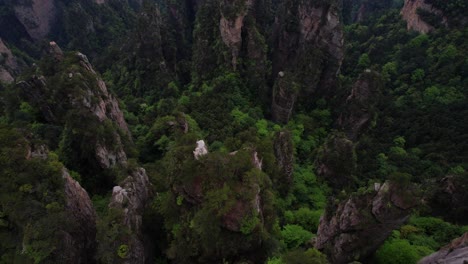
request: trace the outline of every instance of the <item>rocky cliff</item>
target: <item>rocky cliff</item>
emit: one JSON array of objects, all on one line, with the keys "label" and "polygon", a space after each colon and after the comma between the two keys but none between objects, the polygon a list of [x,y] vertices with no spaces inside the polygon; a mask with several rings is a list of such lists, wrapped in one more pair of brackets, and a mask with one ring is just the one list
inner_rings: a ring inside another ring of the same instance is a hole
[{"label": "rocky cliff", "polygon": [[[51,42],[46,56],[37,72],[41,72],[45,75],[35,75],[17,84],[23,98],[38,109],[46,122],[64,127],[60,151],[63,159],[81,174],[84,182],[95,191],[101,191],[95,188],[96,182],[102,181],[99,188],[109,188],[118,173],[125,176],[113,189],[113,193],[109,206],[123,212],[121,224],[132,232],[126,236],[127,243],[131,246],[128,253],[127,263],[144,263],[146,257],[142,240],[143,236],[141,232],[143,210],[151,194],[149,180],[144,169],[136,166],[129,167],[125,148],[131,145],[130,133],[117,99],[108,91],[104,82],[95,71],[85,55],[78,53],[64,54],[55,43]],[[70,184],[70,189],[75,185]],[[70,206],[81,206],[71,204]]]},{"label": "rocky cliff", "polygon": [[[115,129],[120,129],[125,137],[129,138],[129,131],[118,102],[114,96],[109,93],[105,84],[96,73],[85,55],[76,53],[67,58],[76,62],[68,66],[64,59],[64,55],[57,45],[51,41],[48,52],[48,67],[41,68],[47,75],[33,75],[29,79],[18,82],[17,86],[21,89],[22,96],[29,102],[40,110],[45,120],[51,123],[72,127],[84,125],[85,119],[88,124],[95,123],[102,127],[115,125]],[[95,159],[101,168],[106,169],[118,164],[126,164],[126,154],[123,149],[122,138],[117,131],[112,131],[106,138],[97,136],[82,134],[93,146]],[[73,120],[68,119],[69,114],[77,115],[76,118],[81,118],[81,123],[77,123]],[[61,82],[62,93],[56,93],[53,86]],[[111,141],[115,144],[110,145]]]},{"label": "rocky cliff", "polygon": [[340,115],[338,121],[338,125],[352,141],[356,141],[360,135],[368,129],[376,114],[376,107],[381,96],[382,86],[382,82],[379,74],[368,69],[365,73],[361,74],[353,86],[350,95],[347,97],[344,110]]},{"label": "rocky cliff", "polygon": [[[192,62],[193,62],[195,71],[200,79],[205,79],[213,77],[215,69],[223,70],[228,69],[240,72],[257,89],[254,93],[261,94],[258,90],[263,90],[268,71],[266,38],[256,18],[261,17],[268,11],[262,8],[261,1],[251,0],[238,0],[232,1],[224,0],[217,3],[214,1],[204,1],[198,4],[196,24],[198,24],[194,31],[194,52]],[[217,45],[220,41],[224,45]]]},{"label": "rocky cliff", "polygon": [[442,11],[437,9],[430,4],[426,3],[426,0],[406,0],[403,8],[401,11],[402,18],[407,22],[407,29],[417,31],[421,33],[427,33],[434,30],[434,26],[423,20],[419,15],[418,10],[422,10],[422,11],[431,13],[436,15],[442,17],[442,24],[447,24],[447,18],[443,17]]},{"label": "rocky cliff", "polygon": [[151,185],[145,170],[142,168],[137,168],[117,186],[113,188],[111,201],[110,202],[109,207],[118,209],[123,212],[122,225],[131,232],[124,240],[119,242],[130,246],[124,261],[121,262],[131,264],[146,263],[148,254],[145,250],[144,238],[142,230],[143,221],[142,221],[144,210],[148,201],[151,197]]},{"label": "rocky cliff", "polygon": [[[289,115],[283,113],[290,113],[296,105],[294,94],[301,94],[302,100],[310,102],[310,97],[317,92],[324,94],[331,93],[334,88],[336,75],[340,69],[344,54],[343,47],[343,36],[338,5],[334,2],[317,4],[312,1],[284,1],[280,7],[275,22],[273,52],[273,74],[275,81],[275,87],[273,93],[272,115],[277,122],[286,123],[289,119]],[[284,83],[283,76],[289,77],[288,83]]]},{"label": "rocky cliff", "polygon": [[[64,207],[64,217],[70,220],[69,225],[60,227],[58,234],[60,243],[56,245],[55,261],[63,263],[74,263],[78,264],[85,263],[95,263],[95,255],[97,243],[96,240],[96,213],[88,193],[81,186],[78,182],[71,177],[69,171],[63,166],[62,171],[63,187],[65,202]],[[30,143],[28,149],[26,157],[28,160],[37,159],[45,161],[49,158],[49,151],[46,145],[38,145]]]},{"label": "rocky cliff", "polygon": [[30,1],[18,1],[14,6],[14,10],[16,15],[18,19],[24,27],[31,38],[35,40],[40,40],[47,36],[50,32],[57,14],[56,2],[48,0],[32,0]]},{"label": "rocky cliff", "polygon": [[332,263],[349,263],[356,260],[366,260],[386,239],[391,233],[395,229],[402,225],[408,219],[412,209],[419,203],[415,188],[410,186],[402,186],[396,183],[386,182],[383,184],[376,183],[360,193],[356,194],[352,194],[350,198],[342,201],[335,206],[329,205],[321,219],[319,225],[315,247],[326,252]]},{"label": "rocky cliff", "polygon": [[0,38],[0,82],[11,83],[14,81],[14,76],[18,73],[20,66],[17,60],[10,50]]},{"label": "rocky cliff", "polygon": [[61,246],[60,262],[73,263],[94,263],[97,243],[96,240],[96,213],[88,193],[81,187],[79,183],[72,178],[67,170],[63,168],[63,174],[65,195],[66,203],[65,210],[69,219],[73,219],[74,223],[74,228],[72,232],[68,233],[63,233],[63,243]]},{"label": "rocky cliff", "polygon": [[468,233],[466,233],[461,237],[453,240],[450,244],[445,246],[438,251],[420,260],[417,264],[436,264],[440,263],[449,264],[464,264],[468,262]]}]

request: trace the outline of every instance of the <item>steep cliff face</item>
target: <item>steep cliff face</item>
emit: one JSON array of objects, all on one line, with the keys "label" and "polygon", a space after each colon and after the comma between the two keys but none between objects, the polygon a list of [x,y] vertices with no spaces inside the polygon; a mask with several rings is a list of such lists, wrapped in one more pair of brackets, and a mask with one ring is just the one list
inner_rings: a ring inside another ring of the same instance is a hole
[{"label": "steep cliff face", "polygon": [[[168,250],[168,257],[177,263],[217,263],[224,260],[234,263],[239,263],[243,261],[249,263],[263,263],[266,257],[265,252],[269,239],[265,234],[271,232],[273,217],[271,209],[269,178],[262,171],[262,158],[257,151],[245,148],[231,153],[206,152],[200,143],[179,147],[177,156],[170,156],[174,153],[169,153],[171,163],[176,162],[174,169],[168,177],[171,182],[170,195],[165,197],[174,197],[166,202],[173,204],[173,209],[178,211],[165,216],[166,224],[175,232],[171,232],[171,243]],[[200,241],[196,243],[190,243],[191,250],[182,254],[178,252],[187,246],[187,241]],[[213,243],[215,236],[220,243]],[[188,168],[191,173],[185,173]],[[173,225],[178,226],[174,230]]]},{"label": "steep cliff face", "polygon": [[396,229],[404,223],[409,217],[411,211],[419,202],[414,187],[404,187],[395,183],[387,182],[383,184],[377,183],[370,187],[362,194],[352,194],[351,197],[341,202],[334,208],[329,206],[320,221],[319,228],[317,233],[316,248],[324,251],[329,257],[332,263],[348,263],[357,260],[364,260],[370,256],[386,239],[391,234],[392,230]]},{"label": "steep cliff face", "polygon": [[276,159],[278,163],[278,166],[284,178],[281,182],[286,182],[289,186],[293,181],[294,159],[294,149],[293,145],[292,136],[289,131],[282,131],[277,133],[275,136],[274,145],[274,151]]},{"label": "steep cliff face", "polygon": [[444,247],[438,251],[424,258],[417,263],[419,264],[435,264],[439,263],[450,264],[465,264],[468,260],[468,233],[465,233],[463,236],[454,240],[448,245]]},{"label": "steep cliff face", "polygon": [[417,31],[421,33],[427,33],[435,29],[434,27],[422,19],[418,13],[418,9],[437,15],[442,17],[442,24],[447,24],[447,19],[443,15],[442,11],[435,8],[430,4],[429,4],[424,0],[405,0],[404,8],[400,11],[403,18],[407,23],[407,29]]},{"label": "steep cliff face", "polygon": [[[125,263],[144,263],[147,255],[144,250],[142,230],[142,215],[147,202],[151,195],[151,185],[145,170],[136,166],[130,168],[125,147],[131,145],[130,133],[117,99],[108,91],[104,82],[95,71],[85,55],[78,53],[64,54],[55,43],[51,41],[47,57],[40,63],[41,67],[37,71],[45,74],[40,76],[35,75],[24,81],[18,83],[22,96],[32,105],[38,108],[46,122],[65,127],[59,149],[62,159],[82,175],[83,181],[96,192],[96,182],[103,188],[108,188],[113,182],[117,172],[127,176],[113,188],[113,193],[109,207],[122,212],[121,225],[131,233],[125,235],[125,241],[119,241],[130,245]],[[82,196],[83,192],[65,175],[67,183],[66,190],[71,195]],[[68,206],[72,208],[77,208],[86,212],[86,206],[77,202],[72,202]],[[76,218],[82,227],[88,225],[85,219]],[[72,246],[74,242],[68,236],[66,246]],[[121,244],[114,244],[115,248]]]},{"label": "steep cliff face", "polygon": [[[21,81],[17,84],[24,98],[41,111],[44,119],[51,123],[64,125],[71,127],[80,126],[80,124],[68,119],[67,115],[75,114],[77,118],[82,118],[81,122],[97,123],[101,127],[107,127],[115,125],[116,129],[120,129],[125,137],[129,138],[129,131],[116,98],[108,92],[106,85],[96,73],[85,55],[76,53],[67,58],[75,62],[70,65],[65,65],[63,53],[55,43],[51,41],[49,50],[50,68],[46,69],[47,76],[32,76],[29,80]],[[118,131],[111,131],[109,135],[93,135],[87,135],[83,132],[84,140],[90,140],[94,147],[94,157],[101,168],[106,169],[118,164],[124,165],[126,161],[126,154],[123,149],[122,139]],[[57,80],[63,85],[61,93],[54,92]]]},{"label": "steep cliff face", "polygon": [[[285,123],[290,119],[285,115],[275,112],[285,112],[286,108],[290,113],[295,105],[295,96],[283,96],[290,95],[293,90],[297,93],[302,95],[304,101],[310,101],[310,97],[317,92],[324,94],[331,92],[334,88],[336,75],[340,68],[343,58],[343,35],[338,6],[335,2],[319,4],[310,1],[285,1],[280,8],[275,23],[273,65],[273,76],[278,76],[275,82],[285,82],[278,73],[283,72],[285,76],[293,74],[286,84],[274,84],[272,112],[275,121]],[[283,101],[287,103],[277,103]]]},{"label": "steep cliff face", "polygon": [[11,83],[14,81],[14,76],[18,73],[19,69],[19,64],[9,48],[4,43],[0,37],[0,82]]},{"label": "steep cliff face", "polygon": [[368,70],[368,71],[360,75],[358,79],[353,86],[350,94],[346,100],[346,105],[338,120],[338,125],[352,141],[356,141],[358,137],[370,127],[370,124],[375,117],[377,104],[381,95],[382,86],[382,82],[378,73]]},{"label": "steep cliff face", "polygon": [[240,50],[242,46],[242,29],[244,26],[244,20],[250,8],[252,7],[254,0],[228,1],[222,1],[221,17],[219,23],[219,28],[222,40],[226,46],[230,49],[232,58],[231,64],[235,71],[237,67],[237,62],[239,55]]},{"label": "steep cliff face", "polygon": [[60,261],[68,263],[95,263],[96,239],[96,213],[88,193],[81,187],[79,183],[72,178],[67,170],[63,170],[64,187],[66,202],[65,210],[69,218],[74,220],[75,224],[73,232],[63,233],[63,243],[61,247]]},{"label": "steep cliff face", "polygon": [[17,17],[24,27],[28,33],[30,37],[36,40],[40,40],[47,36],[50,32],[52,28],[55,18],[57,14],[57,10],[55,1],[47,0],[34,0],[30,1],[20,1],[14,5],[14,9]]},{"label": "steep cliff face", "polygon": [[145,170],[142,168],[137,168],[124,180],[119,185],[113,188],[112,196],[109,207],[119,209],[123,212],[122,223],[132,234],[125,238],[125,241],[119,241],[127,245],[130,245],[129,250],[123,263],[144,263],[147,259],[148,254],[145,250],[144,239],[142,231],[142,220],[145,207],[147,202],[151,196],[151,185]]},{"label": "steep cliff face", "polygon": [[[198,24],[194,31],[194,54],[193,61],[195,73],[200,80],[212,78],[216,69],[221,70],[227,69],[240,72],[257,90],[252,93],[261,94],[264,88],[268,70],[267,57],[267,46],[265,38],[257,22],[257,17],[261,17],[265,14],[267,10],[262,9],[261,1],[249,0],[238,0],[232,1],[224,0],[219,3],[212,1],[204,1],[198,4],[196,25]],[[220,41],[224,45],[217,45]]]},{"label": "steep cliff face", "polygon": [[[96,239],[96,213],[90,198],[86,190],[82,188],[80,184],[70,176],[69,171],[63,167],[62,169],[63,189],[65,201],[64,207],[64,217],[70,220],[68,224],[71,226],[63,226],[59,228],[58,236],[60,242],[56,246],[57,253],[55,255],[55,261],[63,263],[74,263],[78,264],[85,263],[95,263]],[[28,147],[26,158],[28,160],[37,159],[45,161],[49,158],[49,151],[46,145],[38,145],[30,143]]]}]

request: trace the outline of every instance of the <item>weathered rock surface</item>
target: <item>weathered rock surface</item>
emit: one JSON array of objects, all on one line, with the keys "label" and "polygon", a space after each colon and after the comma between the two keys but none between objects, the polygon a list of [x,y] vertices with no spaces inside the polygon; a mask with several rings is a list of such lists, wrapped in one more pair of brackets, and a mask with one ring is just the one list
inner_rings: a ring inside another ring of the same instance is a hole
[{"label": "weathered rock surface", "polygon": [[253,4],[254,0],[229,1],[223,0],[224,9],[231,10],[236,8],[236,6],[240,6],[243,9],[237,13],[235,17],[230,17],[230,14],[225,14],[221,11],[221,18],[219,24],[219,28],[222,40],[227,47],[231,50],[232,60],[232,66],[234,70],[237,68],[237,62],[239,55],[240,50],[242,46],[242,30],[244,26],[244,20],[247,13]]},{"label": "weathered rock surface", "polygon": [[378,73],[370,71],[361,74],[351,90],[351,93],[346,100],[346,105],[338,120],[338,125],[352,141],[356,141],[359,136],[369,127],[372,120],[375,116],[375,109],[380,97],[382,84]]},{"label": "weathered rock surface", "polygon": [[324,179],[334,190],[339,191],[345,188],[353,186],[354,183],[353,174],[355,172],[357,159],[356,156],[354,143],[341,133],[337,133],[332,135],[322,147],[316,162],[318,176]]},{"label": "weathered rock surface", "polygon": [[277,133],[276,132],[274,143],[274,151],[277,162],[284,180],[288,185],[292,184],[293,180],[294,158],[294,150],[291,132],[287,131],[282,131]]},{"label": "weathered rock surface", "polygon": [[[72,67],[66,72],[54,72],[55,76],[50,79],[60,75],[69,80],[70,83],[77,82],[81,91],[68,94],[65,98],[53,98],[54,94],[50,90],[48,77],[42,76],[33,76],[26,81],[22,81],[17,84],[24,98],[33,105],[36,105],[41,111],[43,116],[48,122],[61,124],[65,122],[65,118],[67,113],[64,109],[79,112],[82,117],[87,119],[91,118],[97,120],[102,126],[107,122],[114,123],[130,139],[130,133],[117,99],[109,93],[105,84],[95,71],[85,55],[78,53],[75,54],[79,67]],[[103,168],[109,168],[117,164],[126,165],[126,154],[123,149],[122,139],[116,131],[112,131],[113,146],[109,146],[103,139],[97,138],[95,143],[95,157],[99,164]],[[48,52],[55,62],[52,63],[61,63],[64,55],[55,42],[51,42]],[[86,108],[86,112],[82,111]]]},{"label": "weathered rock surface", "polygon": [[19,64],[9,48],[4,43],[0,37],[0,82],[11,83],[14,81],[14,77],[18,72],[19,68]]},{"label": "weathered rock surface", "polygon": [[114,187],[109,207],[119,209],[123,211],[123,215],[122,224],[132,232],[128,237],[127,245],[129,245],[130,250],[124,263],[145,263],[146,259],[148,255],[145,251],[145,246],[143,242],[142,223],[143,213],[148,200],[151,196],[151,185],[145,170],[142,168],[138,168],[119,185]]},{"label": "weathered rock surface", "polygon": [[464,264],[468,262],[468,233],[465,233],[463,236],[454,240],[448,245],[444,247],[438,251],[424,258],[417,263],[420,264]]},{"label": "weathered rock surface", "polygon": [[320,221],[315,247],[325,252],[329,257],[332,263],[348,263],[357,260],[364,260],[372,254],[386,239],[391,233],[395,229],[402,225],[409,217],[411,209],[419,203],[415,189],[412,187],[404,187],[394,183],[388,182],[381,185],[376,184],[362,194],[352,194],[351,197],[339,203],[336,208],[328,207],[324,215]]},{"label": "weathered rock surface", "polygon": [[196,142],[197,144],[197,146],[193,152],[194,156],[194,158],[198,160],[201,157],[207,154],[208,154],[208,150],[204,141],[205,140],[200,140]]},{"label": "weathered rock surface", "polygon": [[[273,65],[273,77],[283,71],[287,77],[287,84],[281,76],[277,78],[273,95],[272,115],[274,121],[285,123],[290,119],[285,113],[290,112],[294,109],[296,97],[292,92],[299,94],[305,99],[317,92],[324,94],[331,92],[334,88],[336,76],[340,68],[344,56],[343,45],[343,32],[337,3],[316,3],[312,1],[285,1],[281,7],[275,22]],[[294,72],[294,76],[287,76]]]},{"label": "weathered rock surface", "polygon": [[23,25],[32,39],[38,40],[42,39],[48,35],[52,27],[53,20],[57,14],[57,9],[54,1],[46,0],[34,0],[30,1],[19,1],[14,7],[15,12],[18,19]]},{"label": "weathered rock surface", "polygon": [[[435,29],[434,27],[421,19],[417,12],[419,8],[420,9],[443,17],[443,14],[441,11],[435,8],[431,4],[427,4],[425,0],[405,0],[404,8],[400,11],[403,18],[407,23],[407,29],[417,31],[421,33],[427,33]],[[443,18],[442,24],[447,24],[447,19]]]},{"label": "weathered rock surface", "polygon": [[63,241],[60,259],[64,263],[95,263],[96,239],[96,214],[91,200],[87,192],[81,187],[79,183],[72,178],[66,169],[63,169],[64,186],[66,202],[65,210],[67,214],[67,218],[72,220],[75,225],[72,233],[63,233]]},{"label": "weathered rock surface", "polygon": [[[86,190],[82,188],[80,184],[70,176],[69,172],[66,168],[62,168],[62,177],[64,181],[64,194],[65,202],[64,209],[66,217],[71,223],[72,227],[63,227],[66,231],[63,230],[59,232],[61,242],[57,247],[56,261],[62,263],[74,263],[78,264],[85,263],[95,263],[96,239],[96,213],[91,200]],[[49,152],[47,146],[43,145],[30,144],[27,152],[26,159],[36,158],[44,160],[48,158]]]}]

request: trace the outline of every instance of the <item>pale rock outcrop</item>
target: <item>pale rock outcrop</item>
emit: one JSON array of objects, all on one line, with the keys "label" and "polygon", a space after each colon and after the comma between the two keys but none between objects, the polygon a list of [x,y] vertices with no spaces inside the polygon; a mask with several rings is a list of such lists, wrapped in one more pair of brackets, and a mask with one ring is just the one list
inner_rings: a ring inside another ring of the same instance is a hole
[{"label": "pale rock outcrop", "polygon": [[383,183],[385,184],[372,186],[362,193],[353,194],[347,199],[342,201],[335,206],[328,206],[324,215],[320,220],[315,247],[320,250],[324,251],[329,257],[333,264],[348,263],[357,260],[362,260],[368,257],[384,242],[394,229],[398,228],[407,221],[412,210],[419,202],[418,195],[414,186],[403,186],[396,183],[388,182]]},{"label": "pale rock outcrop", "polygon": [[112,197],[108,207],[119,209],[123,212],[122,224],[132,232],[127,238],[126,244],[129,245],[129,253],[123,263],[145,263],[148,255],[145,251],[145,246],[143,242],[142,223],[143,215],[145,207],[149,199],[152,195],[151,186],[150,182],[145,170],[142,168],[137,168],[118,186],[113,187]]},{"label": "pale rock outcrop", "polygon": [[14,8],[16,15],[18,19],[23,25],[30,36],[32,38],[36,40],[40,40],[46,37],[50,32],[52,28],[52,24],[57,14],[57,9],[54,1],[50,0],[33,0],[29,1],[17,1],[20,3],[15,4]]},{"label": "pale rock outcrop", "polygon": [[442,11],[435,8],[430,4],[429,4],[424,0],[406,0],[403,8],[401,11],[402,18],[407,22],[407,29],[416,31],[422,33],[428,33],[434,29],[434,27],[421,19],[417,12],[419,8],[420,9],[437,15],[442,17],[442,24],[447,25],[447,19],[443,15]]},{"label": "pale rock outcrop", "polygon": [[11,83],[14,81],[14,76],[18,73],[19,67],[19,65],[16,59],[9,48],[4,43],[0,37],[0,82]]},{"label": "pale rock outcrop", "polygon": [[201,157],[207,154],[208,154],[208,150],[206,145],[204,141],[205,140],[200,140],[196,142],[197,144],[197,146],[193,152],[194,156],[194,158],[198,160]]},{"label": "pale rock outcrop", "polygon": [[468,233],[466,233],[459,238],[455,239],[449,244],[445,246],[438,251],[420,260],[417,264],[464,264],[468,263]]},{"label": "pale rock outcrop", "polygon": [[222,13],[220,21],[219,26],[221,37],[225,45],[228,46],[231,51],[232,59],[232,66],[235,71],[237,66],[237,62],[243,39],[242,38],[242,29],[244,25],[244,19],[246,16],[249,9],[253,4],[254,0],[247,0],[227,1],[225,0],[223,4],[227,6],[234,5],[242,6],[243,10],[238,13],[235,18],[229,17]]}]

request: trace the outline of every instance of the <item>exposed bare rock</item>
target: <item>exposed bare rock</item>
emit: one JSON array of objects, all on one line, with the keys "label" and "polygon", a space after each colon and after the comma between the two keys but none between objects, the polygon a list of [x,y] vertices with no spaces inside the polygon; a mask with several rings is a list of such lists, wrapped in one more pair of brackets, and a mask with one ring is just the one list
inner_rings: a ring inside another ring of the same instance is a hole
[{"label": "exposed bare rock", "polygon": [[[115,124],[130,140],[130,133],[117,99],[113,95],[109,93],[104,82],[95,71],[85,55],[78,53],[74,54],[78,60],[77,64],[80,67],[72,67],[66,72],[54,73],[57,74],[66,74],[68,79],[72,79],[75,83],[79,83],[79,92],[75,91],[69,91],[69,94],[60,98],[50,98],[55,95],[51,91],[48,77],[42,76],[33,76],[27,80],[19,82],[17,85],[21,90],[22,95],[26,100],[40,109],[47,122],[64,125],[66,113],[63,109],[70,109],[74,111],[79,112],[82,118],[92,119],[96,119],[102,126],[106,126],[108,122]],[[95,142],[87,142],[94,145],[95,159],[101,168],[106,169],[118,165],[125,166],[127,161],[126,153],[123,148],[122,138],[117,131],[111,131],[112,135],[105,136],[112,139],[112,146],[102,138],[95,138]],[[62,63],[63,57],[63,53],[55,42],[50,42],[49,55],[53,57],[53,64]]]},{"label": "exposed bare rock", "polygon": [[[60,231],[59,234],[61,240],[57,250],[56,261],[62,263],[78,264],[85,263],[95,263],[96,235],[96,213],[91,200],[86,190],[81,187],[79,183],[70,176],[69,172],[66,168],[62,168],[62,177],[64,181],[65,213],[66,217],[72,226],[71,228],[67,227],[65,231]],[[49,157],[49,151],[46,145],[29,144],[26,156],[27,159],[35,158],[45,160]]]},{"label": "exposed bare rock", "polygon": [[[99,143],[97,143],[95,148],[97,161],[98,161],[102,169],[103,168],[110,168],[116,165],[124,165],[124,167],[127,163],[127,158],[126,154],[123,149],[123,148],[120,147],[115,150],[108,147]],[[116,137],[117,142],[117,146],[122,145],[122,144],[119,137]]]},{"label": "exposed bare rock", "polygon": [[72,220],[75,225],[72,233],[62,233],[63,237],[63,242],[61,246],[60,260],[67,263],[95,263],[94,256],[96,245],[96,214],[91,200],[87,192],[81,187],[79,183],[72,178],[66,169],[63,169],[64,186],[66,202],[65,210],[67,214],[67,218]]},{"label": "exposed bare rock", "polygon": [[406,187],[391,182],[387,182],[380,186],[373,186],[360,194],[352,194],[351,197],[341,202],[334,209],[330,205],[326,210],[325,214],[320,221],[315,247],[327,253],[332,263],[348,263],[357,260],[363,260],[370,256],[386,239],[391,233],[395,229],[402,225],[409,217],[411,211],[419,202],[418,196],[414,187],[410,186]]},{"label": "exposed bare rock", "polygon": [[231,51],[232,57],[232,66],[235,70],[237,66],[237,61],[242,44],[242,29],[244,25],[244,19],[247,14],[248,10],[253,4],[254,0],[238,0],[236,1],[224,1],[225,9],[235,9],[237,5],[242,7],[242,10],[234,17],[228,17],[230,16],[222,13],[222,15],[219,24],[220,31],[222,40],[226,46],[228,46]]},{"label": "exposed bare rock", "polygon": [[326,180],[333,189],[338,191],[344,188],[352,186],[354,183],[353,174],[356,167],[356,156],[354,143],[341,133],[336,133],[330,137],[320,150],[318,158],[316,162],[318,176]]},{"label": "exposed bare rock", "polygon": [[285,1],[281,7],[275,23],[274,37],[273,72],[274,76],[280,72],[286,72],[286,77],[277,77],[274,85],[272,110],[273,120],[279,122],[284,123],[289,120],[288,114],[293,111],[296,103],[297,95],[302,95],[298,98],[305,101],[318,92],[329,95],[334,89],[337,74],[341,66],[344,55],[343,42],[343,34],[338,5],[334,2],[328,3],[317,3],[313,1]]},{"label": "exposed bare rock", "polygon": [[39,108],[45,120],[49,122],[54,123],[58,121],[57,117],[55,115],[53,110],[54,106],[44,98],[44,96],[47,90],[47,85],[46,80],[44,76],[36,76],[34,75],[26,81],[21,81],[16,84],[21,90],[23,96],[30,102],[34,102]]},{"label": "exposed bare rock", "polygon": [[444,247],[438,251],[424,258],[417,263],[420,264],[464,264],[468,262],[468,233],[465,233],[463,236],[454,240],[448,245]]},{"label": "exposed bare rock", "polygon": [[193,152],[195,159],[197,159],[197,160],[201,157],[207,154],[208,154],[208,150],[204,141],[205,140],[200,140],[196,142],[197,144],[197,146]]},{"label": "exposed bare rock", "polygon": [[19,67],[19,65],[16,59],[9,48],[4,43],[0,37],[0,82],[11,83],[14,81],[14,76],[18,73]]},{"label": "exposed bare rock", "polygon": [[382,82],[378,73],[369,71],[361,74],[351,90],[351,93],[346,100],[346,105],[338,120],[338,126],[344,131],[348,138],[354,141],[369,127],[372,120],[375,116],[375,108],[379,100],[381,93]]},{"label": "exposed bare rock", "polygon": [[294,152],[292,137],[291,133],[288,131],[283,131],[276,133],[274,143],[274,151],[278,166],[280,169],[285,182],[288,184],[292,184],[293,180]]},{"label": "exposed bare rock", "polygon": [[298,89],[294,80],[289,74],[290,73],[279,72],[278,76],[281,76],[277,80],[275,84],[273,89],[272,112],[272,117],[274,121],[285,124],[288,122],[291,117],[297,99],[298,93]]},{"label": "exposed bare rock", "polygon": [[48,48],[47,53],[51,56],[58,62],[62,61],[64,56],[63,52],[59,46],[58,46],[56,42],[52,41],[51,41]]},{"label": "exposed bare rock", "polygon": [[435,8],[430,4],[426,3],[425,0],[405,0],[404,8],[400,11],[403,18],[407,23],[407,29],[417,31],[421,33],[427,33],[435,29],[434,27],[423,20],[420,17],[417,13],[418,9],[435,14],[442,17],[442,24],[447,25],[447,19],[443,15],[442,11]]},{"label": "exposed bare rock", "polygon": [[119,209],[123,211],[122,224],[131,231],[131,235],[128,236],[126,244],[129,245],[129,252],[124,262],[125,263],[145,263],[147,255],[143,241],[142,225],[142,221],[144,209],[148,201],[152,194],[150,182],[145,170],[142,168],[138,168],[119,185],[114,187],[109,207]]},{"label": "exposed bare rock", "polygon": [[52,27],[52,23],[55,18],[57,14],[57,10],[55,5],[55,1],[47,0],[32,0],[30,1],[19,1],[14,7],[15,12],[18,19],[23,25],[31,37],[36,40],[40,40],[47,36],[50,32]]}]

